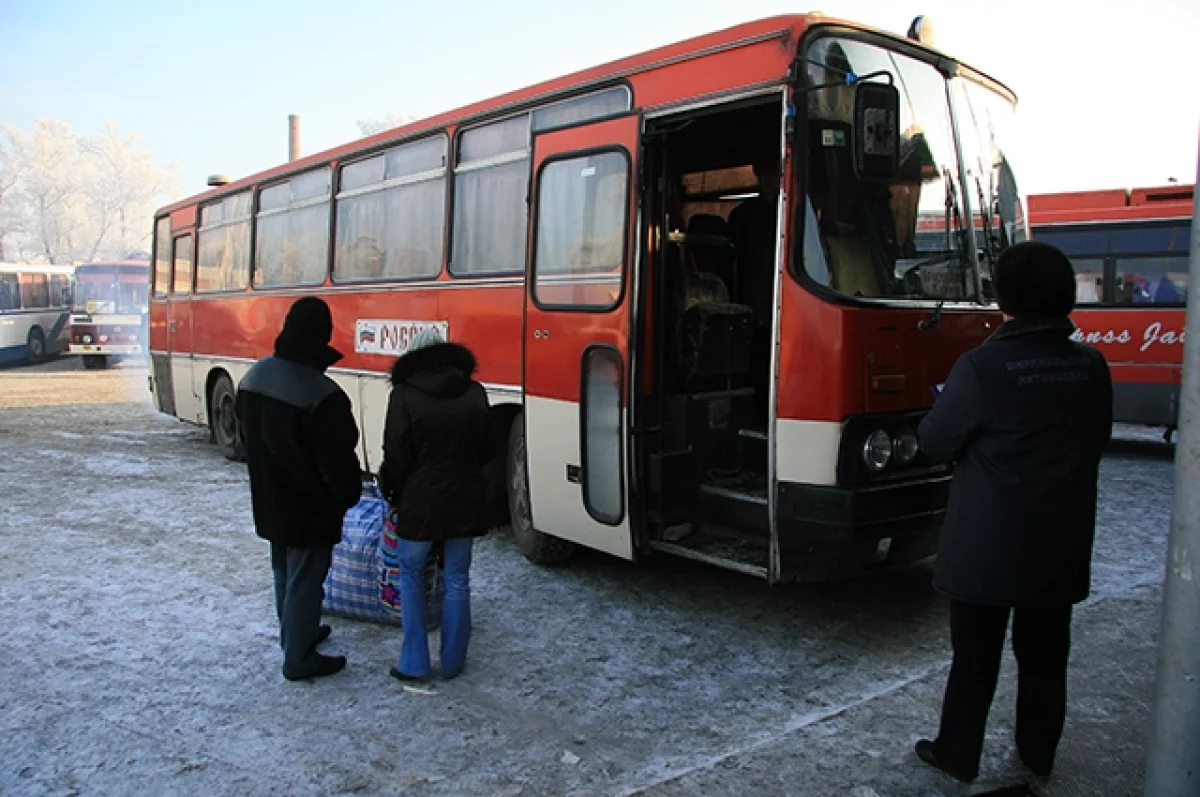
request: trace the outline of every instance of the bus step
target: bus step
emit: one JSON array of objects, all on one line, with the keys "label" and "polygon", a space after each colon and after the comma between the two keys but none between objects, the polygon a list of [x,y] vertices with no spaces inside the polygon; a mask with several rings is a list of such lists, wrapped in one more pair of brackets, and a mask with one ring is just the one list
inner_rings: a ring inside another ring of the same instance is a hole
[{"label": "bus step", "polygon": [[767,475],[769,454],[768,439],[766,432],[755,429],[742,428],[738,430],[737,449],[737,461],[740,469],[765,477]]},{"label": "bus step", "polygon": [[750,532],[756,532],[764,535],[769,532],[769,510],[766,486],[755,480],[749,483],[735,487],[718,486],[710,484],[701,485],[699,498],[700,508],[705,521]]},{"label": "bus step", "polygon": [[765,544],[756,546],[743,542],[720,536],[710,535],[703,532],[697,532],[679,542],[651,541],[651,547],[660,552],[709,564],[764,579],[768,578],[768,552]]}]

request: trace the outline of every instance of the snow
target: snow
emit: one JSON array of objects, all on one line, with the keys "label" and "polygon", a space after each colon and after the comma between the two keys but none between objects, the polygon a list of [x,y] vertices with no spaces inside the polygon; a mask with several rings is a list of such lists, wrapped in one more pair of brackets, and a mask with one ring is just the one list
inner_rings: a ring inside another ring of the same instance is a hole
[{"label": "snow", "polygon": [[[7,655],[0,660],[0,794],[257,794],[578,795],[772,794],[951,795],[959,789],[914,761],[912,742],[935,729],[948,652],[945,603],[930,589],[928,564],[849,584],[771,588],[748,577],[669,558],[633,564],[586,552],[564,568],[542,569],[523,561],[506,533],[489,534],[478,546],[472,573],[475,630],[467,669],[459,679],[406,688],[387,675],[400,643],[395,629],[333,618],[329,652],[349,655],[347,671],[322,681],[292,684],[282,680],[266,545],[254,535],[244,466],[223,460],[203,431],[163,418],[147,404],[143,369],[89,372],[63,364],[0,372],[0,622],[6,630]],[[1140,748],[1114,733],[1145,727],[1171,494],[1170,449],[1112,454],[1104,463],[1093,598],[1077,612],[1071,712],[1061,767],[1063,783],[1118,762],[1135,779],[1142,767]],[[1021,772],[1011,757],[1012,673],[1008,665],[994,711],[983,773],[994,782]]]}]

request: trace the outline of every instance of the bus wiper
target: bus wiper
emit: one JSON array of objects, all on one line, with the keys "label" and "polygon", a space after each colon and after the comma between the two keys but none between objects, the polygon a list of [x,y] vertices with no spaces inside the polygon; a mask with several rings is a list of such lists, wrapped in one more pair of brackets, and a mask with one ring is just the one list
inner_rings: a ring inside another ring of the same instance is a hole
[{"label": "bus wiper", "polygon": [[989,275],[993,274],[996,262],[995,243],[992,237],[991,220],[992,210],[995,204],[986,202],[980,178],[975,176],[984,240],[984,251],[989,267]]},{"label": "bus wiper", "polygon": [[921,320],[918,324],[918,328],[923,331],[934,328],[941,320],[943,307],[945,300],[939,300],[930,318]]}]

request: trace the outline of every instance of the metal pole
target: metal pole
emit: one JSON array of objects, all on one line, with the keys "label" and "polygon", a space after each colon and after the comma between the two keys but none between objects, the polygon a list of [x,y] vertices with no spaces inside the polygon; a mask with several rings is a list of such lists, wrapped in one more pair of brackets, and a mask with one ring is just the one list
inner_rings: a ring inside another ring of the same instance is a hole
[{"label": "metal pole", "polygon": [[288,116],[289,128],[289,138],[288,161],[294,161],[300,157],[300,123],[298,115],[292,114]]},{"label": "metal pole", "polygon": [[1195,202],[1191,230],[1191,255],[1186,326],[1192,335],[1185,343],[1181,397],[1176,454],[1172,523],[1167,562],[1155,692],[1153,732],[1147,762],[1145,797],[1197,797],[1200,793],[1200,488],[1200,302],[1200,202]]}]

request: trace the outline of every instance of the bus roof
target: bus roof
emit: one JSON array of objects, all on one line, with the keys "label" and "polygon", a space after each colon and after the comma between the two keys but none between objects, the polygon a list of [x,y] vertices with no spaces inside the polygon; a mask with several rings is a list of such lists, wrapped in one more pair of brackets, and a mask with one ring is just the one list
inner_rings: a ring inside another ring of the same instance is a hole
[{"label": "bus roof", "polygon": [[1172,185],[1129,189],[1114,189],[1033,195],[1028,196],[1030,224],[1034,226],[1096,222],[1111,222],[1190,218],[1193,212],[1195,185],[1170,184]]},{"label": "bus roof", "polygon": [[[953,58],[902,36],[866,25],[813,12],[809,14],[784,15],[760,19],[671,44],[473,103],[285,163],[189,197],[160,208],[156,217],[256,185],[267,180],[313,167],[374,147],[428,133],[467,121],[479,120],[593,89],[615,84],[630,76],[693,57],[699,57],[743,44],[777,38],[794,45],[809,26],[819,24],[857,29],[888,38],[908,48],[922,50],[939,59],[957,64]],[[1010,89],[979,70],[967,66],[970,73],[994,84],[1001,90],[1015,97]]]}]

